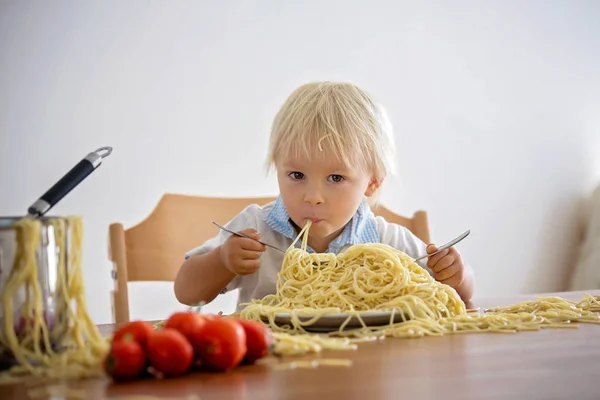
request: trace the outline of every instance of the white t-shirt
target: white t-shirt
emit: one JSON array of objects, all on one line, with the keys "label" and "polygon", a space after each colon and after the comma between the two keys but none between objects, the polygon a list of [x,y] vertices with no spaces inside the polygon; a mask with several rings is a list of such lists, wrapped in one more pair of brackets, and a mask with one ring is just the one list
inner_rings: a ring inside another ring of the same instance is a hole
[{"label": "white t-shirt", "polygon": [[[353,244],[373,242],[377,239],[381,243],[389,245],[401,251],[414,258],[426,254],[426,245],[409,230],[401,225],[387,222],[383,217],[374,215],[367,204],[363,202],[354,217],[335,241],[339,247],[327,249],[336,253],[341,253]],[[284,250],[289,247],[297,235],[288,222],[288,216],[280,197],[274,202],[261,206],[254,204],[247,207],[225,226],[231,230],[238,231],[250,228],[260,232],[262,241]],[[235,289],[239,289],[238,310],[241,304],[276,292],[277,275],[281,268],[284,254],[267,246],[265,251],[261,256],[259,269],[251,275],[238,275],[222,290],[222,294]],[[185,254],[186,258],[208,252],[223,244],[231,234],[221,230],[219,234]],[[426,258],[417,262],[433,276],[433,272],[426,266]],[[295,244],[299,248],[301,239]]]}]

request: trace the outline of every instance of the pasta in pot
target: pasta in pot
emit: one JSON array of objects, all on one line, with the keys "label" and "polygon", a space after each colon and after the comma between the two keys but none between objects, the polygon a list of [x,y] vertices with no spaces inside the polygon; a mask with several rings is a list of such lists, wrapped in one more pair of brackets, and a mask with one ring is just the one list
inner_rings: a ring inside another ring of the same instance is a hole
[{"label": "pasta in pot", "polygon": [[[49,219],[55,233],[56,246],[59,251],[55,299],[56,307],[51,323],[44,307],[38,275],[36,252],[40,240],[41,222],[35,219],[23,218],[15,223],[17,246],[13,268],[1,294],[4,319],[4,325],[0,333],[0,349],[13,357],[17,364],[0,375],[0,381],[12,381],[23,376],[32,376],[46,378],[77,379],[102,375],[102,361],[109,347],[108,339],[102,337],[90,316],[86,304],[81,262],[83,231],[82,220],[78,217]],[[17,333],[13,316],[13,298],[19,290],[25,290],[25,301],[21,313],[22,325]]]}]

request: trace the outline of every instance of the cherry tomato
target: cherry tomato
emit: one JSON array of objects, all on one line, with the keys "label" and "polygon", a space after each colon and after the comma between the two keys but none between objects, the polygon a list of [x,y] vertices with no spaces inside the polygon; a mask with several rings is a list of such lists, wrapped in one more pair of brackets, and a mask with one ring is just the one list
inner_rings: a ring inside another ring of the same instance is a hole
[{"label": "cherry tomato", "polygon": [[154,332],[149,336],[147,344],[147,351],[151,366],[158,372],[166,376],[173,376],[182,375],[188,371],[192,363],[194,356],[194,352],[192,346],[182,333],[174,329],[169,328]]},{"label": "cherry tomato", "polygon": [[144,350],[140,344],[133,340],[132,336],[128,335],[121,340],[112,343],[109,351],[104,360],[103,367],[106,373],[116,381],[127,380],[133,379],[139,377],[146,367],[146,358]]},{"label": "cherry tomato", "polygon": [[207,320],[203,327],[195,332],[192,342],[194,347],[199,353],[203,365],[215,370],[222,371],[226,371],[237,366],[241,362],[245,355],[247,350],[246,343],[246,335],[243,327],[237,320],[226,318],[216,317]]},{"label": "cherry tomato", "polygon": [[165,323],[164,329],[174,329],[182,333],[189,341],[193,336],[195,331],[202,328],[205,322],[206,318],[202,315],[192,311],[179,311],[181,312],[176,312],[169,317]]},{"label": "cherry tomato", "polygon": [[118,328],[113,335],[112,342],[118,341],[124,338],[125,336],[130,335],[132,336],[134,341],[138,342],[142,347],[142,348],[146,350],[148,337],[155,332],[154,327],[149,323],[141,320],[137,320],[126,323]]},{"label": "cherry tomato", "polygon": [[246,343],[247,351],[243,361],[244,363],[253,364],[255,361],[268,355],[270,347],[272,344],[273,339],[271,331],[265,325],[255,321],[252,321],[241,319],[236,320],[241,324],[244,329],[246,336]]}]

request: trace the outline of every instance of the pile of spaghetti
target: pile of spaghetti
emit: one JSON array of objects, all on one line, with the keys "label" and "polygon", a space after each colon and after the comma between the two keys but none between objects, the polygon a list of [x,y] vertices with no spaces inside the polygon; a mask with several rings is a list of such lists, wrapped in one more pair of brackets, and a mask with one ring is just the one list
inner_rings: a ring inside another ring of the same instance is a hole
[{"label": "pile of spaghetti", "polygon": [[[40,245],[43,229],[47,229],[39,219],[24,218],[16,222],[16,248],[13,267],[0,295],[3,322],[0,328],[0,355],[13,361],[15,365],[0,374],[0,382],[9,382],[27,377],[73,379],[97,376],[102,376],[102,361],[109,347],[108,340],[102,337],[87,311],[81,264],[83,229],[80,217],[48,219],[48,224],[54,231],[57,253],[56,285],[52,304],[43,296],[39,274],[47,268],[38,269],[37,251]],[[15,309],[22,302],[22,306]]]},{"label": "pile of spaghetti", "polygon": [[[546,328],[566,328],[577,327],[577,323],[600,323],[600,298],[587,295],[578,303],[557,297],[547,297],[502,308],[489,309],[482,313],[470,312],[454,289],[437,281],[411,258],[402,252],[384,244],[361,244],[353,245],[340,255],[309,253],[306,250],[310,221],[302,230],[286,253],[276,286],[276,293],[246,304],[240,315],[244,319],[267,321],[271,328],[278,333],[281,342],[293,342],[296,334],[306,343],[310,336],[306,329],[325,316],[334,313],[347,313],[347,318],[337,331],[329,334],[338,337],[370,339],[381,337],[414,337],[473,332],[513,332]],[[390,322],[381,326],[367,326],[361,318],[361,311],[390,311]],[[286,324],[277,323],[276,318],[277,313],[290,314],[290,322]],[[363,325],[359,328],[343,329],[353,317]],[[301,236],[303,241],[300,248],[293,247]]]}]

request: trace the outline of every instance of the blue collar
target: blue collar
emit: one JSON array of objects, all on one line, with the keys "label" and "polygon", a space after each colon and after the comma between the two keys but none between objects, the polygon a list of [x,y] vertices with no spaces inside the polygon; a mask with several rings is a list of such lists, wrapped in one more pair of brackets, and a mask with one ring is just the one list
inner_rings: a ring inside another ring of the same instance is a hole
[{"label": "blue collar", "polygon": [[[336,255],[343,246],[364,243],[378,243],[380,239],[374,215],[365,198],[361,203],[355,214],[340,234],[329,245],[327,252],[336,253]],[[265,221],[273,230],[292,240],[296,239],[298,234],[291,223],[289,215],[282,200],[281,196],[278,196],[274,204]],[[298,248],[301,243],[301,239],[295,244]],[[314,250],[307,246],[307,251],[314,252]]]}]

